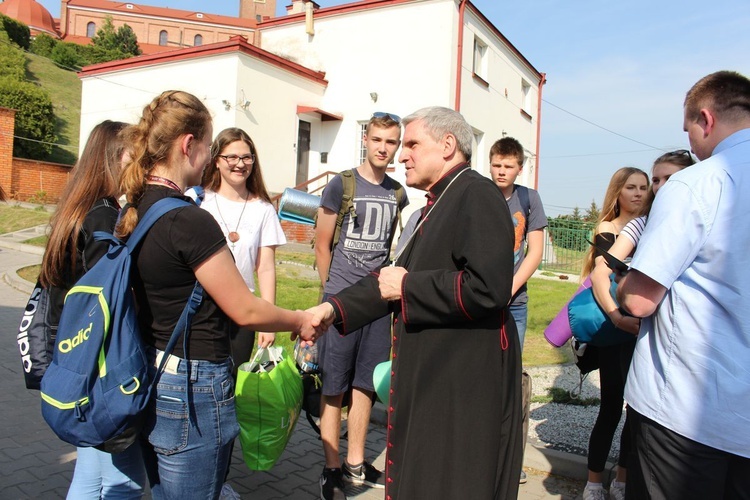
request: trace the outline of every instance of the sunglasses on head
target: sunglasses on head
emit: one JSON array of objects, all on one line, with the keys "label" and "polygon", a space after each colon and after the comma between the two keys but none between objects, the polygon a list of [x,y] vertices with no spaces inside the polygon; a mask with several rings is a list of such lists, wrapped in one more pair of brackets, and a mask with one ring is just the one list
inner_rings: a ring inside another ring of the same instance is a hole
[{"label": "sunglasses on head", "polygon": [[374,112],[372,116],[372,118],[382,118],[387,117],[396,122],[399,123],[401,122],[401,117],[397,115],[391,113],[383,112]]},{"label": "sunglasses on head", "polygon": [[692,158],[692,153],[688,150],[684,149],[680,149],[667,153],[667,155],[672,156],[683,156]]}]

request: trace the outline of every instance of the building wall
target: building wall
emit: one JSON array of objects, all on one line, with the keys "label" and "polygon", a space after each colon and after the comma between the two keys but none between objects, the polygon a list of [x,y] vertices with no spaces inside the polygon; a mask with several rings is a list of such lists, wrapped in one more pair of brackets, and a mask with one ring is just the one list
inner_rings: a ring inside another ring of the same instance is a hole
[{"label": "building wall", "polygon": [[[526,149],[527,160],[519,180],[519,184],[534,187],[535,154],[537,155],[537,132],[539,92],[539,75],[531,69],[474,13],[467,8],[463,38],[463,56],[461,68],[462,90],[460,110],[480,138],[473,163],[474,168],[489,177],[489,151],[493,143],[505,135],[516,138]],[[474,44],[476,38],[486,45],[484,70],[474,67]],[[524,99],[521,82],[528,84],[528,97]],[[483,73],[483,78],[475,77],[475,69]]]},{"label": "building wall", "polygon": [[[232,52],[212,56],[181,60],[171,63],[101,74],[82,78],[81,144],[96,124],[106,119],[120,120],[133,123],[139,119],[143,108],[162,91],[175,89],[187,91],[201,98],[212,114],[214,136],[226,127],[240,127],[250,134],[257,146],[265,181],[269,191],[278,192],[295,185],[297,128],[297,105],[318,106],[325,90],[324,85],[243,53]],[[246,101],[250,102],[246,108],[241,105]]]},{"label": "building wall", "polygon": [[194,45],[195,34],[203,37],[202,45],[228,40],[231,36],[240,35],[247,37],[251,42],[254,38],[255,29],[237,27],[223,26],[178,19],[173,20],[142,15],[125,15],[115,11],[106,12],[89,10],[80,10],[73,6],[62,6],[67,8],[66,17],[68,24],[68,34],[87,37],[87,26],[89,22],[94,22],[97,30],[101,28],[107,15],[111,16],[115,29],[127,23],[135,33],[139,43],[159,45],[159,35],[162,30],[166,30],[168,34],[168,46],[175,48]]},{"label": "building wall", "polygon": [[[324,17],[314,17],[314,36],[306,35],[304,21],[262,28],[261,48],[293,60],[310,68],[325,72],[329,85],[322,102],[324,110],[344,115],[342,122],[324,122],[312,139],[309,178],[328,170],[341,171],[359,164],[360,123],[368,121],[374,111],[384,111],[404,116],[424,106],[439,105],[453,107],[454,64],[451,55],[456,49],[452,34],[455,29],[453,14],[455,7],[453,0],[437,0],[402,4]],[[404,168],[398,163],[393,175],[398,181],[404,182]],[[328,164],[320,164],[320,152],[328,152]],[[421,192],[409,190],[410,199],[421,198]],[[371,98],[370,93],[377,93],[377,102]]]},{"label": "building wall", "polygon": [[239,17],[247,19],[257,19],[257,15],[261,17],[261,19],[275,17],[276,4],[276,0],[240,0],[240,8]]}]

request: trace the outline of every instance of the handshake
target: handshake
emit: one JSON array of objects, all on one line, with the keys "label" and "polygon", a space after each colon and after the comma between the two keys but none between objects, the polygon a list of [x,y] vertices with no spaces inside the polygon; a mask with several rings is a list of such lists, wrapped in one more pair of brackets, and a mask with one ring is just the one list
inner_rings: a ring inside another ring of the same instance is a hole
[{"label": "handshake", "polygon": [[300,316],[299,327],[292,332],[291,339],[293,342],[299,336],[302,344],[311,345],[322,335],[324,334],[333,322],[335,318],[333,307],[330,303],[325,302],[304,311],[299,310],[295,312]]}]

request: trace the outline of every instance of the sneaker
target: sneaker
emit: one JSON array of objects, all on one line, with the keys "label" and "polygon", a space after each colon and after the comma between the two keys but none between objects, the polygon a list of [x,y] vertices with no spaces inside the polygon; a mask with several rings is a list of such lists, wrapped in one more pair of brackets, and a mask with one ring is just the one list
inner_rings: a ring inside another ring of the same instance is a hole
[{"label": "sneaker", "polygon": [[320,500],[346,500],[346,495],[344,489],[342,469],[338,468],[332,469],[324,468],[319,480],[320,492]]},{"label": "sneaker", "polygon": [[241,500],[241,496],[235,491],[229,483],[224,483],[221,489],[220,493],[219,500]]},{"label": "sneaker", "polygon": [[595,486],[593,487],[589,484],[587,484],[583,491],[582,500],[608,500],[607,491],[600,485]]},{"label": "sneaker", "polygon": [[625,500],[625,483],[620,483],[613,480],[610,486],[609,492],[609,496],[610,500]]},{"label": "sneaker", "polygon": [[352,467],[345,461],[342,468],[344,481],[354,485],[366,485],[371,487],[380,489],[385,488],[385,480],[384,473],[378,470],[366,461],[364,461],[359,467]]},{"label": "sneaker", "polygon": [[525,472],[523,471],[521,471],[520,475],[519,484],[525,484],[527,481],[527,476]]}]

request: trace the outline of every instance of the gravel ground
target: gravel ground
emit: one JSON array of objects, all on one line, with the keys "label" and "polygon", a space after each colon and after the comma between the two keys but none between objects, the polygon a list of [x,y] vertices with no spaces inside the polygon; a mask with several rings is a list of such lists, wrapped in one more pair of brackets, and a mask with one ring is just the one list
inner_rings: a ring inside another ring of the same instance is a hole
[{"label": "gravel ground", "polygon": [[[587,407],[567,404],[549,403],[532,403],[529,422],[529,439],[541,446],[584,456],[587,455],[588,440],[598,414],[598,405]],[[578,389],[580,370],[573,364],[525,368],[532,378],[533,396],[547,396],[549,389],[555,387],[567,390]],[[582,398],[600,397],[599,372],[594,370],[585,380],[582,389]],[[610,452],[610,460],[615,461],[619,452],[619,438],[625,418],[624,412],[614,438]]]}]

